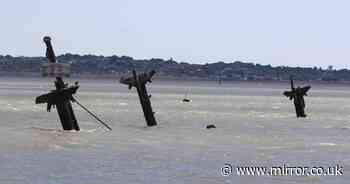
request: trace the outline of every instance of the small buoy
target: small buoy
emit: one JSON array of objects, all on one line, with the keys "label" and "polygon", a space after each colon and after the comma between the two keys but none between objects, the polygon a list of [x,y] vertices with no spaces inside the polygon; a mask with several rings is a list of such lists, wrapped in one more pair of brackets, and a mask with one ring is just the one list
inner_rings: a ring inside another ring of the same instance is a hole
[{"label": "small buoy", "polygon": [[209,125],[206,126],[207,129],[215,128],[217,127],[213,124]]}]

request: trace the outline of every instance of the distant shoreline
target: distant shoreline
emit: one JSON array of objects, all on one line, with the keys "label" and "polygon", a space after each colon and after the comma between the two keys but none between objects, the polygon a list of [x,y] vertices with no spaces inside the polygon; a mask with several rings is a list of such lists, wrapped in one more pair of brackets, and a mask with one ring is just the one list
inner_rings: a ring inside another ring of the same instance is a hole
[{"label": "distant shoreline", "polygon": [[[214,80],[202,78],[182,78],[170,77],[158,76],[156,75],[153,80],[154,81],[163,83],[170,82],[181,82],[185,83],[187,82],[192,84],[194,82],[205,83],[216,84],[220,87],[218,80]],[[275,85],[273,84],[289,85],[291,81],[287,80],[230,80],[228,81],[222,81],[222,86],[229,84],[258,84],[256,85],[263,84],[267,84]],[[74,74],[70,77],[64,77],[73,80],[98,80],[115,81],[119,81],[119,78],[124,75],[74,75]],[[296,85],[312,85],[331,86],[350,87],[350,81],[332,81],[330,82],[317,80],[305,81],[295,80]],[[39,74],[31,73],[24,73],[8,75],[4,75],[0,72],[0,79],[39,79],[50,79],[50,78],[54,79],[54,77],[43,77]]]},{"label": "distant shoreline", "polygon": [[[171,59],[167,60],[154,58],[150,59],[137,59],[127,56],[115,56],[80,55],[67,53],[63,55],[57,56],[58,63],[70,65],[70,71],[74,77],[95,78],[117,78],[126,74],[133,70],[140,72],[155,70],[160,78],[175,80],[194,80],[215,81],[220,79],[224,81],[288,81],[292,75],[295,80],[304,81],[324,81],[327,83],[350,83],[350,70],[346,69],[334,69],[331,65],[326,69],[317,66],[311,67],[300,67],[278,66],[264,65],[256,63],[237,61],[226,63],[221,61],[202,64],[198,64],[182,62],[178,62]],[[39,76],[46,71],[44,66],[49,61],[44,57],[13,57],[8,55],[4,56],[0,55],[0,76],[17,76],[22,77],[32,76]]]}]

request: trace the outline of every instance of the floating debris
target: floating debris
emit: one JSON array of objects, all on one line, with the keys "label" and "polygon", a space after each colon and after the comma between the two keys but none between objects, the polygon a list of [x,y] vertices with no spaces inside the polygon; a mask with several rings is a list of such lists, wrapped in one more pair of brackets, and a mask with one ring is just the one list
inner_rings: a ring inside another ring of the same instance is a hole
[{"label": "floating debris", "polygon": [[211,125],[207,125],[206,128],[207,129],[217,128],[216,127],[214,124],[209,124]]},{"label": "floating debris", "polygon": [[185,98],[181,101],[184,102],[191,102],[191,100],[186,98]]}]

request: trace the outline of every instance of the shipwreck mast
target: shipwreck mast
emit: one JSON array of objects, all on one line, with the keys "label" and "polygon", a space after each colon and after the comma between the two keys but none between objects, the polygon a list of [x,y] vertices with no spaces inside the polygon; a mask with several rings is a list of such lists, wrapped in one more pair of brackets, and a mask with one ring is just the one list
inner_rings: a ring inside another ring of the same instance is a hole
[{"label": "shipwreck mast", "polygon": [[123,78],[123,77],[120,79],[120,83],[128,85],[130,90],[133,86],[134,87],[138,90],[137,91],[142,108],[147,125],[148,126],[156,126],[157,124],[156,120],[154,116],[154,112],[153,112],[150,99],[152,97],[147,93],[146,84],[148,82],[152,82],[151,79],[155,73],[154,69],[151,72],[147,73],[143,73],[139,75],[137,75],[135,70],[132,71],[133,76],[128,78]]}]

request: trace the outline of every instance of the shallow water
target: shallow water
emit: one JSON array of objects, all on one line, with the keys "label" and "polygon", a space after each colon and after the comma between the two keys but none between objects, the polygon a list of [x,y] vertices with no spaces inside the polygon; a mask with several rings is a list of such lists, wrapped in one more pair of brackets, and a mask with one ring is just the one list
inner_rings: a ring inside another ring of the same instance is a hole
[{"label": "shallow water", "polygon": [[[62,131],[56,111],[46,112],[46,105],[34,105],[35,97],[48,91],[53,88],[52,79],[36,79],[2,78],[0,82],[0,184],[28,183],[45,184],[61,184],[82,183],[86,184],[109,183],[150,183],[154,184],[175,183],[196,183],[200,184],[229,183],[267,183],[271,184],[290,183],[348,183],[350,176],[347,172],[350,168],[350,88],[346,86],[314,85],[306,99],[308,118],[296,120],[292,102],[281,95],[282,91],[289,88],[289,84],[241,83],[219,84],[208,82],[154,81],[149,87],[149,91],[152,95],[152,103],[159,126],[150,128],[146,127],[135,89],[129,91],[127,87],[111,80],[81,80],[77,98],[83,104],[95,112],[113,128],[112,132],[107,131],[75,104],[73,104],[82,132]],[[238,176],[234,174],[226,177],[221,175],[220,168],[227,164],[252,166],[267,166],[287,164],[293,166],[332,166],[338,164],[344,167],[344,176],[320,176],[316,177],[296,176]],[[181,103],[182,98],[187,91],[192,103]],[[217,128],[208,130],[204,128],[209,124],[215,124]]]}]

